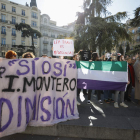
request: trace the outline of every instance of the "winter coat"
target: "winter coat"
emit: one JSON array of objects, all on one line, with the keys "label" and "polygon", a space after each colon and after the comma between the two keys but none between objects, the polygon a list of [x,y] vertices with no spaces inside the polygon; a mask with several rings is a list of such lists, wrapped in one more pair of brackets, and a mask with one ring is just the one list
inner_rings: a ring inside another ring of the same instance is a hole
[{"label": "winter coat", "polygon": [[134,65],[135,77],[135,99],[140,100],[140,82],[139,84],[140,78],[140,60],[137,60]]}]

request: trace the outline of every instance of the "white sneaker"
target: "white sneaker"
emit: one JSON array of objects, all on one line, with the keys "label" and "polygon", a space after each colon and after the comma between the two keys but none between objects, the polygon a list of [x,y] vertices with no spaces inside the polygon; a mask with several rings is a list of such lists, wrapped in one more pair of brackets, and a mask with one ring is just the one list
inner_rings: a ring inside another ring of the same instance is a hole
[{"label": "white sneaker", "polygon": [[77,100],[77,105],[82,105],[78,102]]},{"label": "white sneaker", "polygon": [[119,104],[121,105],[119,106],[122,106],[126,108],[129,106],[127,105],[123,102]]},{"label": "white sneaker", "polygon": [[118,103],[119,102],[115,102],[114,105],[115,108],[119,108]]}]

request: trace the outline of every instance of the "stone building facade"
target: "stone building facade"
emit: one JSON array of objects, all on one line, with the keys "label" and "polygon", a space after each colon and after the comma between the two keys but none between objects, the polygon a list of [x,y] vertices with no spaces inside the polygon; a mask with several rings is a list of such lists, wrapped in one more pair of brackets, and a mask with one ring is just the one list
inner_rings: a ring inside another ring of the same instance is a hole
[{"label": "stone building facade", "polygon": [[[31,43],[31,38],[28,38],[22,37],[22,33],[18,31],[15,30],[15,24],[18,23],[26,23],[30,25],[31,25],[31,27],[39,31],[40,31],[40,10],[35,6],[29,7],[26,3],[26,6],[16,3],[6,0],[1,0],[0,3],[1,8],[0,9],[0,26],[1,30],[0,39],[0,56],[4,57],[6,51],[10,49],[17,51],[18,50],[14,47],[12,46],[16,45],[31,46],[32,42]],[[39,55],[38,50],[40,49],[38,48],[40,43],[39,41],[40,40],[35,37],[34,36],[34,40],[36,48],[36,53],[38,57]]]},{"label": "stone building facade", "polygon": [[[36,57],[40,56],[45,53],[49,56],[51,56],[51,49],[53,45],[53,39],[56,39],[58,35],[65,35],[69,36],[74,29],[75,23],[72,23],[66,26],[60,27],[56,26],[56,22],[49,19],[51,18],[46,14],[41,15],[41,11],[37,8],[37,5],[36,0],[31,0],[30,7],[26,2],[26,6],[7,0],[0,0],[0,7],[1,5],[0,12],[0,27],[1,31],[0,38],[0,57],[4,57],[6,51],[11,49],[17,52],[18,51],[16,47],[13,46],[17,45],[30,46],[32,45],[31,37],[28,38],[22,37],[22,33],[20,31],[16,31],[15,28],[15,24],[18,23],[24,23],[28,24],[34,29],[38,30],[42,34],[42,38],[37,38],[35,34],[34,37],[34,43],[35,47]],[[30,49],[27,47],[25,47],[25,52]]]},{"label": "stone building facade", "polygon": [[40,56],[43,54],[47,54],[48,56],[52,56],[52,53],[53,41],[55,38],[56,40],[59,35],[64,35],[69,36],[74,30],[75,23],[72,23],[67,26],[60,27],[56,26],[56,22],[51,20],[50,19],[49,15],[45,14],[41,15],[41,26],[40,30],[42,35],[42,37],[40,41],[40,52],[39,50]]}]

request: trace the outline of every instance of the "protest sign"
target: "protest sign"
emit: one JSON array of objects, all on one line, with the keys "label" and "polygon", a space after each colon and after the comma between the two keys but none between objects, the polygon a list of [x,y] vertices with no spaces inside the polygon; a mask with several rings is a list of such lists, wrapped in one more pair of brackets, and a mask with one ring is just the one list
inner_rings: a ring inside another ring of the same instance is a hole
[{"label": "protest sign", "polygon": [[23,132],[26,128],[27,125],[34,126],[48,126],[64,121],[74,119],[78,119],[79,115],[77,110],[76,97],[77,75],[77,70],[76,66],[75,61],[71,61],[58,59],[39,58],[31,59],[26,59],[6,60],[0,61],[0,137],[1,137],[19,132]]},{"label": "protest sign", "polygon": [[53,55],[56,56],[73,56],[74,54],[74,44],[73,40],[67,39],[55,39],[53,42]]}]

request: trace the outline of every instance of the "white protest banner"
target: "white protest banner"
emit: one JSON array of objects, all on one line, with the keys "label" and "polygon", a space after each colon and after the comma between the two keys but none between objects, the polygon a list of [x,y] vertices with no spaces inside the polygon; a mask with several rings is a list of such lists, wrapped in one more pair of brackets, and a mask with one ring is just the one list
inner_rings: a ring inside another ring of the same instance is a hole
[{"label": "white protest banner", "polygon": [[33,59],[26,59],[6,60],[0,61],[0,137],[20,132],[23,132],[28,124],[32,126],[50,126],[57,123],[73,119],[79,119],[79,114],[77,110],[76,98],[77,76],[77,70],[76,66],[75,61],[64,60],[60,59],[38,58]]},{"label": "white protest banner", "polygon": [[73,56],[74,54],[74,41],[69,39],[55,39],[53,42],[53,55],[56,56]]}]

